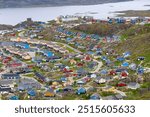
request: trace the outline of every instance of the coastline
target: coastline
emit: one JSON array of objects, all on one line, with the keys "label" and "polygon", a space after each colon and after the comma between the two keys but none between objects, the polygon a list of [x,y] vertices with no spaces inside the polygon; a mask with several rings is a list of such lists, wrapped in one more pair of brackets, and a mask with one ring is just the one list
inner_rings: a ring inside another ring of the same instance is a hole
[{"label": "coastline", "polygon": [[114,12],[117,13],[117,17],[150,17],[150,10],[126,10],[128,11],[124,11]]}]

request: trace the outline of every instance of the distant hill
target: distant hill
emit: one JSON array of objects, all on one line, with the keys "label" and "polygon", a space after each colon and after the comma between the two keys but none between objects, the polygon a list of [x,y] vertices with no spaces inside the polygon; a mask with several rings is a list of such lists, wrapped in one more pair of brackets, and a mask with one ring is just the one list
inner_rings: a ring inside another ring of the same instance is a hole
[{"label": "distant hill", "polygon": [[1,25],[0,23],[0,30],[12,30],[13,28],[13,26],[9,25]]},{"label": "distant hill", "polygon": [[99,4],[106,3],[117,2],[132,1],[130,0],[0,0],[0,8],[9,8],[24,7],[31,7],[46,6],[57,6],[72,5],[88,5]]}]

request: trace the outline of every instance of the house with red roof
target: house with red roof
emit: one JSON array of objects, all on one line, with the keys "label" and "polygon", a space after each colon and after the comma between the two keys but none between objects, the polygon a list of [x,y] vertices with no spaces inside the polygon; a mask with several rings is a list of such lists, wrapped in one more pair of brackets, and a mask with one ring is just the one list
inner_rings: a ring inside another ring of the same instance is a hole
[{"label": "house with red roof", "polygon": [[117,86],[118,87],[122,87],[127,86],[127,84],[120,82],[122,83],[118,83]]},{"label": "house with red roof", "polygon": [[122,78],[126,78],[128,76],[128,72],[127,71],[123,71],[122,73],[121,71],[121,76]]},{"label": "house with red roof", "polygon": [[91,61],[92,60],[90,56],[88,55],[87,54],[84,58],[85,61]]},{"label": "house with red roof", "polygon": [[111,70],[109,73],[109,75],[116,75],[117,74],[115,70]]},{"label": "house with red roof", "polygon": [[78,67],[82,67],[83,65],[83,63],[78,63],[77,65]]}]

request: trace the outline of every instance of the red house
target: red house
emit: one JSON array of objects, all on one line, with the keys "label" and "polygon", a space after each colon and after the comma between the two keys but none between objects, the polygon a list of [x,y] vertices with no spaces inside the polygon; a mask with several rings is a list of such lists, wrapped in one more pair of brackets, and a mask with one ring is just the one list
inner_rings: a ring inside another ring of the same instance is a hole
[{"label": "red house", "polygon": [[91,61],[91,57],[88,55],[86,55],[84,59],[86,61]]},{"label": "red house", "polygon": [[123,77],[127,77],[128,75],[128,73],[124,71],[124,72],[121,73],[122,78]]},{"label": "red house", "polygon": [[109,73],[109,75],[116,75],[117,74],[115,70],[111,70]]},{"label": "red house", "polygon": [[128,86],[124,83],[121,83],[117,84],[117,87],[121,87]]},{"label": "red house", "polygon": [[5,57],[7,58],[3,59],[3,63],[9,63],[7,62],[11,61],[11,57]]},{"label": "red house", "polygon": [[23,65],[20,63],[13,63],[8,65],[10,67],[19,67]]},{"label": "red house", "polygon": [[78,63],[77,65],[78,67],[82,67],[84,65],[82,63]]},{"label": "red house", "polygon": [[78,74],[73,74],[74,77],[78,76],[76,75]]}]

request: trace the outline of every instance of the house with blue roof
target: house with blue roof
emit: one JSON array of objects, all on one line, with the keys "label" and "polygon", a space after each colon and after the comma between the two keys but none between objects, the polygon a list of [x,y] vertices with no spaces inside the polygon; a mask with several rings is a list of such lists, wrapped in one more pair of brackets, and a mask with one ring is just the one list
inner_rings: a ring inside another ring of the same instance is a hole
[{"label": "house with blue roof", "polygon": [[8,99],[11,100],[19,100],[19,97],[17,96],[12,96]]},{"label": "house with blue roof", "polygon": [[47,57],[51,57],[54,56],[54,53],[50,51],[46,50],[42,50],[44,51],[40,51],[43,55]]},{"label": "house with blue roof", "polygon": [[11,88],[10,87],[0,86],[0,93],[7,93],[11,92]]},{"label": "house with blue roof", "polygon": [[130,56],[131,56],[131,52],[126,52],[124,53],[123,54],[124,58],[126,58]]},{"label": "house with blue roof", "polygon": [[128,67],[129,65],[129,63],[127,62],[125,62],[121,65],[124,67]]},{"label": "house with blue roof", "polygon": [[18,74],[8,73],[10,74],[2,74],[1,77],[3,79],[11,79],[16,80],[20,79],[20,75]]},{"label": "house with blue roof", "polygon": [[138,75],[139,74],[143,74],[144,72],[144,68],[142,67],[138,67],[137,70]]},{"label": "house with blue roof", "polygon": [[108,71],[105,69],[101,70],[100,73],[101,75],[105,75],[108,74]]},{"label": "house with blue roof", "polygon": [[35,72],[35,75],[40,81],[45,82],[46,80],[46,78],[41,74],[37,72]]},{"label": "house with blue roof", "polygon": [[83,69],[84,68],[79,68],[81,69],[77,70],[77,74],[80,76],[84,75],[88,72]]},{"label": "house with blue roof", "polygon": [[90,97],[90,100],[100,100],[101,98],[101,96],[99,94],[95,93],[96,94],[92,94]]},{"label": "house with blue roof", "polygon": [[88,51],[87,54],[92,55],[95,53],[91,51]]},{"label": "house with blue roof", "polygon": [[67,78],[66,77],[62,77],[59,79],[63,82],[67,82]]},{"label": "house with blue roof", "polygon": [[16,43],[15,46],[18,47],[25,49],[29,49],[30,47],[28,43]]},{"label": "house with blue roof", "polygon": [[123,61],[126,59],[123,57],[117,57],[117,60],[122,62]]},{"label": "house with blue roof", "polygon": [[68,37],[69,38],[66,38],[67,43],[68,42],[72,41],[72,38]]},{"label": "house with blue roof", "polygon": [[29,90],[28,93],[29,96],[36,96],[36,92],[33,90]]},{"label": "house with blue roof", "polygon": [[76,93],[79,94],[77,95],[84,94],[86,93],[86,89],[82,87],[78,88],[78,89]]}]

